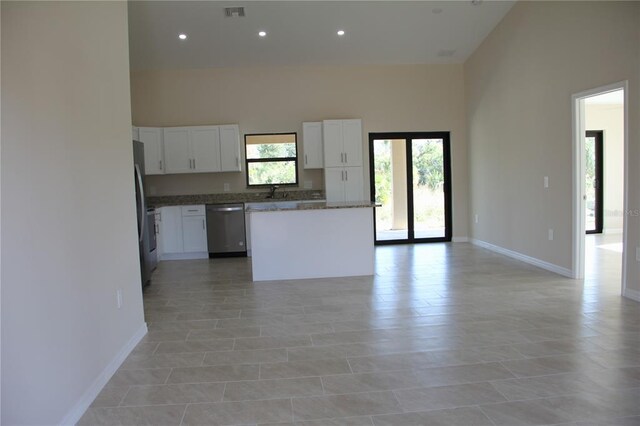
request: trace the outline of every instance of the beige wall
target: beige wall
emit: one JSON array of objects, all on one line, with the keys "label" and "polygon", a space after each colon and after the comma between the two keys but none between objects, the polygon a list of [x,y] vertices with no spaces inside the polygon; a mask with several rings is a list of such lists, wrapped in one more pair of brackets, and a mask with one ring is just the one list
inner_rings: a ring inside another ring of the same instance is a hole
[{"label": "beige wall", "polygon": [[587,130],[603,130],[603,148],[604,200],[603,204],[604,214],[603,232],[618,232],[622,230],[624,209],[624,121],[623,105],[610,105],[586,104],[585,109],[585,126]]},{"label": "beige wall", "polygon": [[[130,110],[127,13],[126,2],[3,2],[1,6],[2,24],[2,129],[2,189],[2,424],[60,424],[64,419],[69,425],[83,408],[81,399],[134,334],[144,326],[140,282],[130,134]],[[116,306],[116,288],[123,288],[124,304],[120,310]]]},{"label": "beige wall", "polygon": [[[451,131],[454,236],[467,236],[467,158],[462,65],[408,65],[403,66],[296,67],[212,69],[163,71],[135,71],[131,73],[133,123],[140,126],[166,126],[239,123],[242,134],[251,133],[296,131],[302,136],[302,122],[346,118],[363,118],[363,144],[365,167],[365,194],[369,194],[368,132],[417,131]],[[222,192],[223,183],[230,183],[232,192],[244,190],[246,185],[244,173],[181,175],[150,177],[148,191],[157,195]],[[313,180],[313,188],[323,188],[322,171],[301,171],[300,181]]]},{"label": "beige wall", "polygon": [[[640,82],[640,58],[638,46],[640,39],[640,2],[518,2],[465,64],[465,82],[469,136],[470,190],[470,214],[479,214],[479,223],[471,226],[472,237],[566,268],[572,267],[572,155],[571,94],[623,80],[629,80],[630,144],[630,182],[638,182],[640,178],[638,135],[639,98]],[[629,217],[629,245],[625,248],[629,266],[629,288],[638,290],[638,264],[635,260],[635,247],[638,243],[640,225],[638,216]],[[638,208],[640,186],[632,184],[630,188],[629,208]],[[547,231],[550,227],[555,230],[555,241],[548,241]],[[550,189],[543,188],[543,176],[550,176]]]}]

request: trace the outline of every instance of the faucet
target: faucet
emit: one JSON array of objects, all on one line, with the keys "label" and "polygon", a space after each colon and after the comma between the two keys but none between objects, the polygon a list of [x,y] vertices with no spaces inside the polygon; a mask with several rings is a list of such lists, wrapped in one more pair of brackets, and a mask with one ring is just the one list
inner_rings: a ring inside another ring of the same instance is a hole
[{"label": "faucet", "polygon": [[280,187],[276,185],[272,185],[270,188],[270,191],[266,198],[270,198],[271,199],[275,198],[275,191]]}]

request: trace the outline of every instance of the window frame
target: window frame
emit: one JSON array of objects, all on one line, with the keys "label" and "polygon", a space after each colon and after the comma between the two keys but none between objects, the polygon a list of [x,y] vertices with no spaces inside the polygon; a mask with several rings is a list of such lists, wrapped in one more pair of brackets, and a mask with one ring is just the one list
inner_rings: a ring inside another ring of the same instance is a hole
[{"label": "window frame", "polygon": [[[298,153],[299,155],[297,132],[277,132],[275,133],[259,133],[245,134],[244,137],[245,159],[245,172],[247,188],[263,188],[270,187],[275,185],[280,186],[295,187],[299,186],[298,159]],[[256,136],[276,136],[279,135],[293,135],[294,139],[296,153],[295,157],[278,157],[272,158],[250,159],[248,158],[247,147],[247,137]],[[260,163],[289,162],[294,161],[295,177],[295,183],[275,183],[255,184],[251,184],[249,178],[249,163]]]}]

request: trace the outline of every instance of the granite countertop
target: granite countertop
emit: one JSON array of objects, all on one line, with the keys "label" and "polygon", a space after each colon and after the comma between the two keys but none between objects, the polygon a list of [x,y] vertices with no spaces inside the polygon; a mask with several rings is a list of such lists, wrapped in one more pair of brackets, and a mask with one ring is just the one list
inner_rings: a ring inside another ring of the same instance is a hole
[{"label": "granite countertop", "polygon": [[269,203],[250,204],[246,206],[245,211],[249,213],[262,212],[285,211],[313,210],[332,209],[357,208],[367,208],[376,207],[378,204],[368,201],[335,202],[317,201],[289,201],[281,202],[274,201]]},{"label": "granite countertop", "polygon": [[266,198],[267,192],[227,193],[207,194],[185,195],[157,196],[150,196],[145,198],[149,207],[156,207],[186,205],[218,204],[235,203],[256,203],[261,202],[265,203],[319,200],[324,200],[324,195],[323,191],[317,190],[298,190],[294,191],[278,190],[274,199]]}]

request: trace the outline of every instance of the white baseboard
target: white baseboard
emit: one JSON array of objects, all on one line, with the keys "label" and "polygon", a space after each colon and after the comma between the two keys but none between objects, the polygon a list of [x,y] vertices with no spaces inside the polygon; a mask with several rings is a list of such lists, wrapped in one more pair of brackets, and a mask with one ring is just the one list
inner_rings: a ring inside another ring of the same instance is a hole
[{"label": "white baseboard", "polygon": [[204,259],[209,259],[209,252],[190,252],[188,253],[164,253],[160,256],[160,260],[183,260]]},{"label": "white baseboard", "polygon": [[463,242],[469,242],[469,238],[465,236],[461,237],[454,237],[452,238],[452,242],[456,243]]},{"label": "white baseboard", "polygon": [[623,296],[627,298],[631,299],[635,301],[640,302],[640,291],[638,290],[634,290],[626,288],[623,291]]},{"label": "white baseboard", "polygon": [[492,251],[524,262],[538,267],[567,277],[572,278],[573,275],[571,270],[530,256],[495,245],[488,243],[484,241],[471,238],[470,242],[475,245],[485,248]]},{"label": "white baseboard", "polygon": [[143,324],[112,360],[104,369],[94,381],[92,385],[86,390],[84,394],[75,405],[67,414],[61,422],[60,425],[74,425],[78,422],[105,385],[111,378],[134,348],[147,333],[147,326],[145,322]]}]

